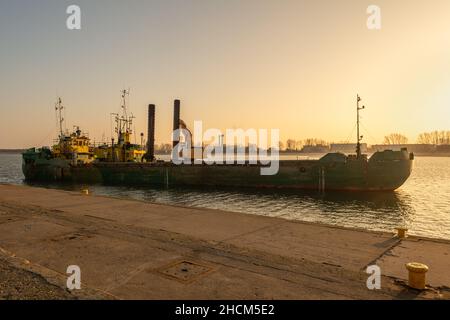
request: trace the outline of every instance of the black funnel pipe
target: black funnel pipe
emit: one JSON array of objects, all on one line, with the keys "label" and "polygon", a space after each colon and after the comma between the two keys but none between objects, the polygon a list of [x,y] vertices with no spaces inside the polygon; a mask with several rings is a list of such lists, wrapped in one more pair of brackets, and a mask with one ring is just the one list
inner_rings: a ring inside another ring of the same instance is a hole
[{"label": "black funnel pipe", "polygon": [[[173,125],[173,129],[174,131],[179,129],[180,123],[180,100],[176,99],[175,101],[174,99],[174,110]],[[173,137],[173,149],[178,144],[179,138],[179,133],[178,135]]]},{"label": "black funnel pipe", "polygon": [[147,142],[147,153],[145,154],[145,158],[148,162],[154,160],[154,154],[155,132],[155,105],[153,104],[149,104],[148,107],[148,130],[147,135],[148,133]]}]

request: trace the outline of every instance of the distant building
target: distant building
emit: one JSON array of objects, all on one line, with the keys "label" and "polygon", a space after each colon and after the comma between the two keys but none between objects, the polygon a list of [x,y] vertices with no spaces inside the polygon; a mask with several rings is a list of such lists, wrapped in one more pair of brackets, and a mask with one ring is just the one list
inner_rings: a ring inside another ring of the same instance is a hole
[{"label": "distant building", "polygon": [[[331,152],[339,152],[347,154],[356,153],[356,143],[342,143],[338,144],[331,144],[330,147]],[[368,149],[367,144],[365,143],[361,143],[361,152],[363,153],[367,153]]]},{"label": "distant building", "polygon": [[436,151],[439,152],[443,152],[450,153],[450,146],[449,144],[445,144],[443,145],[437,145],[436,147]]},{"label": "distant building", "polygon": [[431,144],[403,144],[395,145],[382,144],[378,145],[372,145],[371,150],[373,152],[387,150],[392,150],[397,151],[402,149],[403,148],[407,148],[408,152],[423,153],[429,153],[436,152],[436,146]]},{"label": "distant building", "polygon": [[322,145],[316,145],[314,146],[304,146],[301,150],[300,152],[305,153],[326,153],[330,150],[328,146]]}]

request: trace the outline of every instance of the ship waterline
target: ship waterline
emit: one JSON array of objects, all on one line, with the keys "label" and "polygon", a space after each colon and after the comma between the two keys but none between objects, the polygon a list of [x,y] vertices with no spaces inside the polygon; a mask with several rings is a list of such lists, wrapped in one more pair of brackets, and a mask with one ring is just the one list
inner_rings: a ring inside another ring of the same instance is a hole
[{"label": "ship waterline", "polygon": [[413,156],[404,151],[387,151],[375,153],[370,159],[350,157],[340,154],[328,154],[318,160],[280,160],[278,173],[274,175],[260,175],[261,165],[249,164],[218,165],[196,164],[189,165],[185,164],[178,165],[168,162],[140,163],[136,162],[101,162],[79,165],[73,165],[68,161],[57,159],[44,159],[38,157],[39,153],[32,151],[24,153],[23,173],[28,181],[56,181],[78,183],[95,183],[137,185],[192,186],[241,187],[296,189],[339,190],[382,191],[394,190],[401,186],[410,175],[412,168]]}]

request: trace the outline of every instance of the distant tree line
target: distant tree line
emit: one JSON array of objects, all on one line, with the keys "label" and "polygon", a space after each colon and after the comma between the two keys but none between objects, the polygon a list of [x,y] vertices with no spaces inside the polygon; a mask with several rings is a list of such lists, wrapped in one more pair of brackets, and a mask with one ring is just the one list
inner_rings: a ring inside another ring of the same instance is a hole
[{"label": "distant tree line", "polygon": [[[444,145],[450,145],[450,131],[434,131],[432,132],[428,132],[422,133],[418,136],[417,141],[418,144]],[[384,137],[384,144],[392,145],[407,144],[408,142],[408,138],[400,133],[393,133]]]},{"label": "distant tree line", "polygon": [[383,143],[385,144],[392,145],[396,145],[407,144],[408,142],[408,138],[405,136],[399,133],[392,133],[392,134],[385,136],[384,139]]},{"label": "distant tree line", "polygon": [[160,144],[155,144],[155,154],[170,154],[172,150],[172,145],[168,143],[162,143]]},{"label": "distant tree line", "polygon": [[[286,145],[285,149],[293,151],[294,150],[301,150],[303,147],[308,146],[329,146],[328,142],[324,140],[315,138],[306,138],[308,139],[300,140],[289,139],[286,141]],[[280,143],[280,150],[284,149],[284,144]]]},{"label": "distant tree line", "polygon": [[450,144],[450,131],[434,131],[432,132],[422,133],[418,136],[417,143],[422,144],[447,145]]},{"label": "distant tree line", "polygon": [[[331,144],[323,139],[313,138],[309,138],[301,140],[297,140],[290,138],[285,142],[279,141],[279,150],[296,151],[300,151],[303,147],[324,146],[328,146]],[[450,145],[450,131],[434,131],[432,132],[422,133],[418,136],[417,141],[418,144],[447,145]],[[409,139],[404,135],[400,133],[392,133],[384,137],[383,144],[392,145],[401,145],[408,144]],[[170,154],[173,146],[169,143],[163,143],[155,145],[155,153],[160,154]]]}]

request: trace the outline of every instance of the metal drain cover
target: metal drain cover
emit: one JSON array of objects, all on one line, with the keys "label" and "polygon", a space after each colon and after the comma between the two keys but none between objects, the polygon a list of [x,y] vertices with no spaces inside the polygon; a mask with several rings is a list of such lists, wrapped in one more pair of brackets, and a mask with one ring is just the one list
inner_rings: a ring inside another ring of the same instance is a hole
[{"label": "metal drain cover", "polygon": [[183,260],[184,261],[179,261],[172,263],[157,270],[160,273],[169,278],[177,280],[186,283],[193,281],[207,274],[213,270],[213,268],[199,263]]}]

